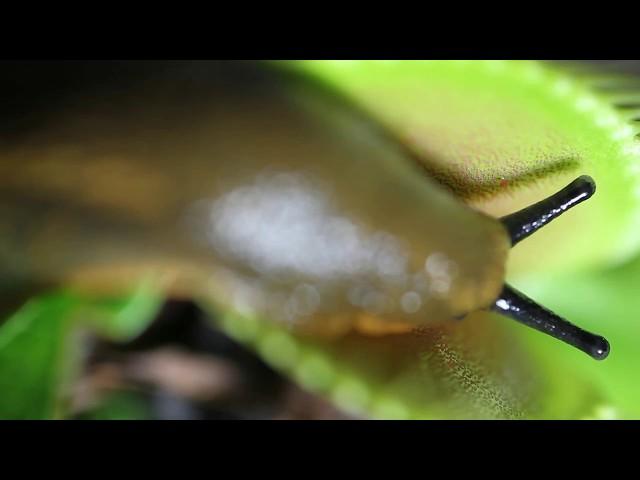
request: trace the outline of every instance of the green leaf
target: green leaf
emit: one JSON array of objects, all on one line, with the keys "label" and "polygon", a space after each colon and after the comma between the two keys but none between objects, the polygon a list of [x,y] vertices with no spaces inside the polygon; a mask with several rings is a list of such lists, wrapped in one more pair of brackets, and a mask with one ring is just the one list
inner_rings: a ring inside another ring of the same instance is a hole
[{"label": "green leaf", "polygon": [[98,334],[114,341],[122,342],[131,340],[141,334],[148,326],[160,309],[165,298],[163,293],[159,290],[150,278],[141,282],[129,296],[107,297],[90,299],[86,298],[82,314],[84,322],[94,328]]},{"label": "green leaf", "polygon": [[63,398],[63,388],[79,352],[72,344],[72,330],[68,315],[76,303],[76,299],[62,295],[56,295],[31,300],[0,327],[0,390],[3,394],[0,398],[0,419],[45,419],[61,417],[61,402]]},{"label": "green leaf", "polygon": [[70,387],[81,368],[82,352],[81,332],[92,331],[116,341],[130,340],[141,333],[153,319],[162,302],[162,296],[146,282],[128,297],[97,299],[80,298],[69,293],[60,293],[33,298],[0,326],[0,390],[3,394],[0,398],[0,419],[40,419],[63,418],[67,415],[66,402]]}]

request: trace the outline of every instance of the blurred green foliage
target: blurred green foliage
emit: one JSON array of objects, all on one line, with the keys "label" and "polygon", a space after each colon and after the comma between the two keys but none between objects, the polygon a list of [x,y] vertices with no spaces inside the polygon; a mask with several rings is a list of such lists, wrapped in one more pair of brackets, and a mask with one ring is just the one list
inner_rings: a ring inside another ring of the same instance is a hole
[{"label": "blurred green foliage", "polygon": [[[83,357],[83,333],[89,331],[117,341],[124,341],[133,338],[146,328],[161,305],[162,299],[148,284],[144,284],[128,298],[112,298],[92,301],[64,292],[33,298],[0,326],[0,392],[0,419],[44,419],[65,418],[68,414],[68,395],[70,387],[81,372]],[[118,412],[132,411],[115,406],[102,415],[114,415]]]},{"label": "blurred green foliage", "polygon": [[72,328],[69,313],[76,303],[74,299],[63,295],[55,295],[32,300],[8,320],[0,329],[0,389],[2,396],[0,403],[0,418],[11,419],[39,419],[56,418],[62,416],[61,407],[61,388],[73,364],[71,357],[75,352],[71,345]]}]

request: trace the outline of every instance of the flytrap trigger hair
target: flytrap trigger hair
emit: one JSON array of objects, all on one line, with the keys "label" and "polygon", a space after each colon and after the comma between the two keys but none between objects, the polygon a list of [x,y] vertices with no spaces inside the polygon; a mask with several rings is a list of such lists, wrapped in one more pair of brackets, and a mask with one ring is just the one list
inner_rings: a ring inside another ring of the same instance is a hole
[{"label": "flytrap trigger hair", "polygon": [[[549,335],[570,345],[586,353],[596,360],[603,360],[608,356],[610,349],[608,341],[602,337],[583,330],[543,307],[505,283],[505,285],[499,297],[491,308],[495,312],[499,313]],[[590,176],[581,176],[557,193],[542,201],[502,218],[501,222],[506,228],[511,238],[512,247],[571,208],[592,196],[595,192],[595,183]]]}]

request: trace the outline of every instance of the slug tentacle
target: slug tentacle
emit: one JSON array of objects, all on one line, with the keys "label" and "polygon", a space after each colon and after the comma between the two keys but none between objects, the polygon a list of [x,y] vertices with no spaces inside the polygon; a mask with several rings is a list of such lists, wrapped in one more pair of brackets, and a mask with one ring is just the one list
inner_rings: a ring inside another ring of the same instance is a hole
[{"label": "slug tentacle", "polygon": [[[586,353],[595,359],[602,360],[608,356],[610,349],[608,341],[604,338],[581,329],[540,305],[520,292],[505,284],[502,292],[491,309],[496,312],[513,319],[573,346]],[[592,196],[595,192],[595,182],[590,176],[581,176],[555,194],[533,205],[507,216],[503,217],[501,221],[508,231],[513,246],[529,236],[571,208]]]},{"label": "slug tentacle", "polygon": [[577,348],[597,360],[603,360],[608,356],[610,349],[608,341],[603,337],[588,332],[574,325],[540,305],[520,292],[505,284],[504,289],[492,308],[492,310],[540,331]]},{"label": "slug tentacle", "polygon": [[595,192],[595,181],[590,177],[585,175],[578,178],[557,193],[537,203],[502,218],[501,221],[508,230],[513,246],[529,236],[571,208],[591,197]]}]

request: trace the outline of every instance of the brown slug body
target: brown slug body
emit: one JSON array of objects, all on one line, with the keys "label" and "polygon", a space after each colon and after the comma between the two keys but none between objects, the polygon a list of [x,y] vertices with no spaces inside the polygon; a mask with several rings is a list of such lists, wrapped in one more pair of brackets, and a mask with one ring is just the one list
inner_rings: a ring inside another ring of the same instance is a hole
[{"label": "brown slug body", "polygon": [[354,328],[367,333],[391,333],[440,322],[492,305],[502,290],[509,237],[500,222],[471,210],[426,176],[396,146],[377,133],[376,127],[335,99],[290,80],[275,77],[248,63],[185,63],[167,72],[134,81],[118,91],[88,88],[70,96],[43,123],[17,135],[4,133],[0,143],[0,260],[5,267],[0,286],[8,292],[69,284],[88,292],[123,290],[151,274],[164,281],[169,294],[185,294],[222,311],[231,310],[315,333],[342,333]]}]

